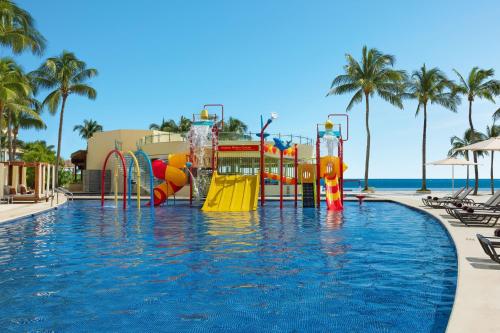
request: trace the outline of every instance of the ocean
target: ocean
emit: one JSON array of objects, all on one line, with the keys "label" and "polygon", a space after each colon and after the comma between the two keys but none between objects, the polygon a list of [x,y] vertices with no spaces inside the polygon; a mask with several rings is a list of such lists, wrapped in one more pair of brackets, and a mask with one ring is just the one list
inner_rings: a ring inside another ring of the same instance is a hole
[{"label": "ocean", "polygon": [[[421,188],[421,179],[369,179],[369,187],[382,191],[405,191],[403,190],[413,191]],[[427,179],[427,187],[431,190],[448,191],[452,189],[452,179]],[[364,186],[364,180],[358,179],[345,179],[344,188],[347,189],[358,190]],[[479,184],[480,190],[488,190],[490,187],[490,179],[480,179]],[[466,185],[466,179],[455,179],[454,184],[456,189]],[[496,179],[495,182],[495,188],[500,188],[500,180]],[[472,179],[468,181],[470,186],[474,186],[474,180]]]}]

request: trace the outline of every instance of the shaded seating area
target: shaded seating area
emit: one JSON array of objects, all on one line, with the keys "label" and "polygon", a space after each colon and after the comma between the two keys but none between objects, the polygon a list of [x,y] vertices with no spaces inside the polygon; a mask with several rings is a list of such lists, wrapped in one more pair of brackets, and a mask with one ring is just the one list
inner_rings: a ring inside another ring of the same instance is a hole
[{"label": "shaded seating area", "polygon": [[5,203],[26,202],[38,202],[42,200],[47,200],[54,196],[55,186],[55,166],[49,163],[37,162],[24,162],[17,161],[13,162],[0,162],[0,200]]}]

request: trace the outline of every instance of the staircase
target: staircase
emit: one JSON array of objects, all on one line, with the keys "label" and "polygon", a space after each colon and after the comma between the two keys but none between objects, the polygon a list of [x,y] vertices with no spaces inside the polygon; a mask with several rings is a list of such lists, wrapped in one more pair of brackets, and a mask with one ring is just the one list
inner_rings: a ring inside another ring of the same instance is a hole
[{"label": "staircase", "polygon": [[313,183],[303,183],[302,186],[302,198],[303,208],[311,208],[315,207],[315,184]]}]

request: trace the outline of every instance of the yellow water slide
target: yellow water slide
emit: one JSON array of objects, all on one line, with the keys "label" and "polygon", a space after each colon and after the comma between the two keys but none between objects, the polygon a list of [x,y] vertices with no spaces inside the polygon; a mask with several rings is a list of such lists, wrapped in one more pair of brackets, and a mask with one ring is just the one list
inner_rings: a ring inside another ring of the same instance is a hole
[{"label": "yellow water slide", "polygon": [[220,175],[216,172],[214,172],[206,199],[202,208],[203,211],[235,212],[256,210],[258,202],[259,180],[259,175]]}]

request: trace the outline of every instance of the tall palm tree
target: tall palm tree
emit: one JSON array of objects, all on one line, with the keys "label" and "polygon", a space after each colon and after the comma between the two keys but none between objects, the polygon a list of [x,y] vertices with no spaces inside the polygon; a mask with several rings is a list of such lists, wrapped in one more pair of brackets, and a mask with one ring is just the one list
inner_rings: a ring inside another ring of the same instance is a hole
[{"label": "tall palm tree", "polygon": [[87,120],[84,120],[83,124],[80,125],[76,125],[73,127],[73,131],[78,131],[78,132],[82,139],[87,140],[91,138],[95,133],[103,131],[103,127],[96,121],[95,121],[91,119]]},{"label": "tall palm tree", "polygon": [[174,120],[171,119],[167,121],[163,118],[161,123],[160,124],[154,123],[150,124],[149,129],[154,130],[169,132],[173,132],[174,133],[179,131],[177,125]]},{"label": "tall palm tree", "polygon": [[[462,137],[454,136],[450,138],[450,142],[451,146],[450,150],[448,152],[448,156],[452,157],[456,157],[461,156],[465,158],[465,160],[469,161],[469,150],[457,150],[459,149],[472,144],[478,141],[484,140],[485,136],[484,134],[477,131],[472,131],[469,129],[467,129]],[[469,166],[467,166],[467,180],[466,184],[468,188],[470,178],[469,173]],[[477,151],[479,157],[484,156],[485,152],[481,151]]]},{"label": "tall palm tree", "polygon": [[[485,135],[485,139],[493,138],[499,136],[500,136],[500,125],[496,125],[494,122],[491,126],[487,126]],[[491,193],[494,194],[495,187],[494,186],[494,151],[491,151],[490,170],[490,183]]]},{"label": "tall palm tree", "polygon": [[[40,117],[39,115],[40,109],[34,106],[33,111],[35,111],[35,114],[26,112],[13,112],[11,120],[12,128],[12,138],[10,147],[12,158],[16,156],[18,144],[19,144],[18,136],[20,128],[25,130],[34,129],[39,130],[46,129],[46,125]],[[33,104],[36,105],[36,103]]]},{"label": "tall palm tree", "polygon": [[422,182],[421,191],[427,191],[426,180],[426,141],[427,137],[428,103],[440,105],[449,110],[456,112],[460,100],[456,95],[451,92],[452,84],[446,77],[444,73],[437,68],[427,69],[425,63],[420,69],[413,72],[409,84],[409,97],[417,100],[418,104],[416,112],[416,117],[423,109],[423,123],[422,146]]},{"label": "tall palm tree", "polygon": [[[55,114],[60,104],[61,105],[58,135],[57,154],[56,161],[60,160],[62,133],[65,108],[67,99],[70,95],[74,94],[86,97],[93,100],[97,97],[97,91],[85,82],[99,74],[95,68],[88,68],[85,62],[77,58],[73,52],[63,51],[60,56],[48,58],[36,71],[32,72],[33,81],[37,83],[40,87],[52,90],[43,101],[43,105],[46,106],[51,114]],[[59,167],[59,163],[56,163],[56,174],[58,174]]]},{"label": "tall palm tree", "polygon": [[333,81],[328,95],[339,95],[349,93],[355,93],[347,106],[347,111],[351,110],[354,105],[365,100],[366,151],[365,164],[365,176],[364,174],[365,185],[364,189],[368,191],[368,184],[371,134],[369,124],[369,114],[370,110],[369,103],[370,97],[373,97],[375,93],[380,97],[396,107],[403,109],[402,98],[404,94],[404,82],[407,77],[404,71],[391,69],[394,65],[395,60],[394,56],[385,54],[374,48],[368,49],[365,45],[362,50],[362,57],[359,63],[352,55],[348,54],[346,56],[347,63],[344,67],[344,74],[337,76]]},{"label": "tall palm tree", "polygon": [[9,109],[14,109],[22,107],[18,103],[19,100],[29,95],[32,91],[30,84],[26,80],[21,69],[13,59],[9,58],[0,58],[0,121],[0,135],[3,135],[3,123],[5,112]]},{"label": "tall palm tree", "polygon": [[190,130],[192,122],[189,118],[182,116],[181,117],[177,126],[178,130],[178,132],[183,133],[187,132]]},{"label": "tall palm tree", "polygon": [[[474,132],[473,120],[472,119],[472,107],[473,103],[476,98],[489,100],[489,101],[494,102],[494,97],[500,93],[500,81],[492,79],[494,75],[494,69],[482,69],[475,67],[470,71],[466,81],[464,78],[458,71],[454,70],[459,79],[459,81],[454,88],[456,92],[465,96],[469,103],[468,117],[469,121],[469,129]],[[478,181],[479,177],[478,172],[478,166],[474,165],[475,177],[474,194],[477,194],[478,188]],[[478,153],[474,152],[473,154],[474,162],[477,163],[477,159]]]},{"label": "tall palm tree", "polygon": [[15,53],[20,53],[26,50],[30,50],[33,54],[41,54],[45,48],[45,39],[35,27],[35,22],[29,13],[18,6],[12,0],[0,0],[0,45],[10,48]]},{"label": "tall palm tree", "polygon": [[[19,127],[40,129],[45,127],[45,125],[40,117],[41,108],[41,104],[31,96],[27,96],[25,97],[20,97],[16,99],[15,103],[7,104],[5,108],[7,112],[7,123],[8,145],[9,160],[12,161],[15,159],[15,155],[17,143],[16,143]],[[18,126],[16,130],[16,125]]]},{"label": "tall palm tree", "polygon": [[230,132],[234,133],[243,134],[247,131],[248,127],[244,122],[236,118],[230,117],[228,121],[224,124],[225,130],[226,132]]}]

